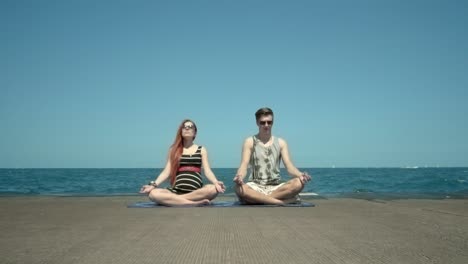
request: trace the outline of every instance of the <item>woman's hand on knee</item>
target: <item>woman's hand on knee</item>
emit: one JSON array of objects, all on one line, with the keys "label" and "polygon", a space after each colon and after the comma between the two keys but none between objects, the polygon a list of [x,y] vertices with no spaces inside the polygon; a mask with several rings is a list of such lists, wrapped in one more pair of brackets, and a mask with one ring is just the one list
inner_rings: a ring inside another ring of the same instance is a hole
[{"label": "woman's hand on knee", "polygon": [[140,190],[140,193],[143,194],[147,194],[151,192],[151,191],[155,189],[155,187],[151,185],[143,185]]},{"label": "woman's hand on knee", "polygon": [[225,186],[223,182],[219,181],[218,181],[214,183],[215,188],[218,193],[224,193],[225,189]]}]

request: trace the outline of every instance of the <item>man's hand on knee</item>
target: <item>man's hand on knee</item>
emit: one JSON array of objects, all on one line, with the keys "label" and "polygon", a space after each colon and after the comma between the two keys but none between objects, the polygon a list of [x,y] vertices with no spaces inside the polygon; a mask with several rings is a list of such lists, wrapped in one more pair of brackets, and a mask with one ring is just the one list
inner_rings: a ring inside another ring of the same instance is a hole
[{"label": "man's hand on knee", "polygon": [[306,172],[303,172],[299,178],[302,184],[305,184],[311,180],[311,176]]}]

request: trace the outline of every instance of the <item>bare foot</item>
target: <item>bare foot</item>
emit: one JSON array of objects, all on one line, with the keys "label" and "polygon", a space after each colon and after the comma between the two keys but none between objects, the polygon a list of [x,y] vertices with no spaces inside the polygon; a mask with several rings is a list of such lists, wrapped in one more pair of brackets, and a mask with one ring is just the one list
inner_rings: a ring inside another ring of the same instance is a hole
[{"label": "bare foot", "polygon": [[196,201],[195,200],[194,205],[201,206],[207,205],[211,204],[210,200],[206,199],[202,199],[204,200]]},{"label": "bare foot", "polygon": [[290,198],[282,200],[284,203],[285,204],[300,204],[301,202],[301,200],[295,197],[291,198]]},{"label": "bare foot", "polygon": [[277,205],[281,206],[285,204],[285,202],[283,200],[271,197],[272,196],[268,196],[271,198],[269,202],[268,202],[264,204]]},{"label": "bare foot", "polygon": [[242,204],[249,205],[275,205],[282,206],[286,203],[284,201],[277,199],[273,198],[267,202],[255,202],[244,200],[241,201]]},{"label": "bare foot", "polygon": [[278,200],[273,203],[271,204],[276,205],[282,206],[286,203],[281,200]]}]

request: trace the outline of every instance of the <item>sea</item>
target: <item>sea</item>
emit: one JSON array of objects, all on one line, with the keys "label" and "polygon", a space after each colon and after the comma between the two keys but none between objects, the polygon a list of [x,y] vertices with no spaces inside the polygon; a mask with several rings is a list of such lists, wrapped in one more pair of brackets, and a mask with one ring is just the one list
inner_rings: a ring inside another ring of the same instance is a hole
[{"label": "sea", "polygon": [[[407,168],[300,168],[301,171],[307,171],[312,177],[312,181],[306,185],[302,192],[303,196],[318,198],[346,197],[368,199],[397,199],[418,198],[449,199],[468,198],[468,167],[443,168],[409,167]],[[139,190],[142,185],[156,178],[162,169],[150,168],[131,168],[127,169],[119,168],[86,169],[80,168],[16,169],[0,169],[0,196],[127,196],[140,195]],[[216,168],[212,170],[219,180],[224,182],[227,187],[224,196],[234,196],[233,184],[232,180],[237,170],[236,168]],[[286,170],[282,169],[282,180],[289,180]]]}]

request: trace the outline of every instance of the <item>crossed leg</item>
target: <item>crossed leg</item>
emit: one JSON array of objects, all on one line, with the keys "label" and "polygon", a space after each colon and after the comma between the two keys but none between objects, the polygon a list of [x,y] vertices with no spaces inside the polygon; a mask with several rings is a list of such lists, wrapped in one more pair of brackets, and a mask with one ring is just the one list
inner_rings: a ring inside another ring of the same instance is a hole
[{"label": "crossed leg", "polygon": [[304,188],[304,184],[298,178],[294,178],[281,186],[268,195],[258,192],[251,188],[247,184],[237,185],[236,184],[235,189],[236,193],[240,199],[244,202],[248,204],[264,204],[283,205],[291,201]]},{"label": "crossed leg", "polygon": [[216,187],[212,184],[207,184],[201,188],[186,194],[180,195],[186,199],[193,201],[198,201],[206,199],[210,200],[210,201],[214,199],[218,194]]},{"label": "crossed leg", "polygon": [[210,203],[210,200],[214,199],[217,195],[216,188],[212,185],[207,185],[199,189],[189,193],[181,195],[178,195],[166,189],[158,188],[152,190],[149,194],[149,198],[150,200],[159,204],[170,206],[193,205],[205,205]]},{"label": "crossed leg", "polygon": [[299,178],[295,178],[290,180],[280,187],[272,192],[270,195],[271,196],[277,199],[284,200],[282,201],[287,201],[293,199],[301,192],[304,187],[304,185]]}]

